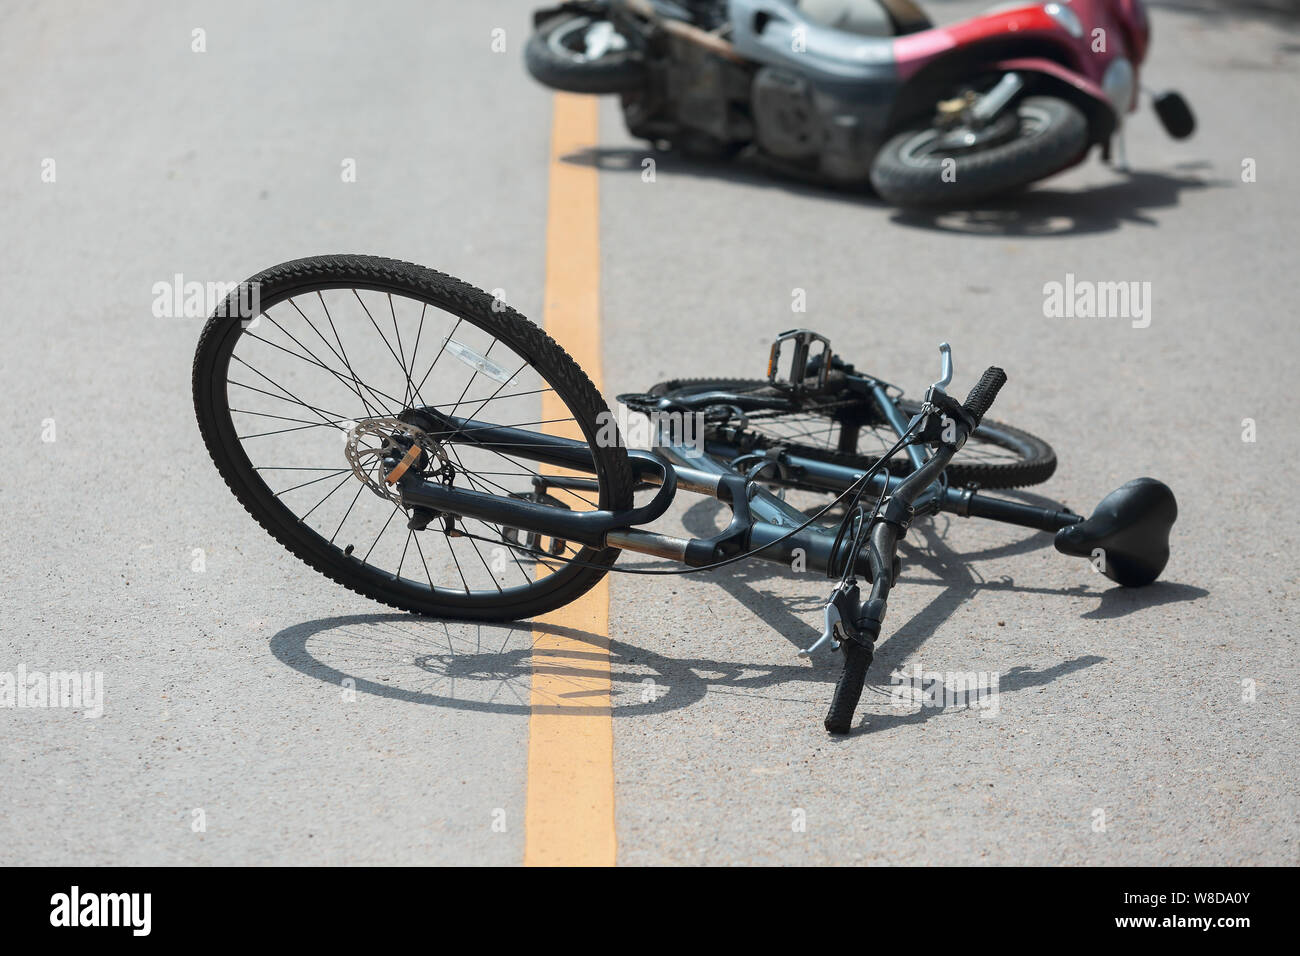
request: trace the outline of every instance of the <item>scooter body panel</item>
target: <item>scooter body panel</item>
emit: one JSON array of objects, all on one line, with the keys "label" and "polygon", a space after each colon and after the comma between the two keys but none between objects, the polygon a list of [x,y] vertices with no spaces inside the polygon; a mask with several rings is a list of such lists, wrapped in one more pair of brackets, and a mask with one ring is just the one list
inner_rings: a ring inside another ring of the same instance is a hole
[{"label": "scooter body panel", "polygon": [[878,85],[895,86],[900,79],[895,58],[895,38],[863,36],[821,25],[809,19],[783,0],[729,0],[732,29],[732,44],[739,54],[760,64],[787,69],[818,83],[840,88],[845,94],[854,88],[865,93]]}]

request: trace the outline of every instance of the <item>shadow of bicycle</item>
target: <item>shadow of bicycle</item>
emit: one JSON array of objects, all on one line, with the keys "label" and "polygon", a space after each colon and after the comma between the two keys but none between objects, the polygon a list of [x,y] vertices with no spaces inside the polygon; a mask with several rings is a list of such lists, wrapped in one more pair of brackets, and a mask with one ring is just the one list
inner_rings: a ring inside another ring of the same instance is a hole
[{"label": "shadow of bicycle", "polygon": [[[1116,618],[1162,604],[1198,600],[1210,594],[1205,588],[1162,581],[1140,589],[1125,588],[1098,577],[1105,585],[1100,591],[1083,584],[1060,588],[1021,584],[1009,576],[989,581],[978,572],[980,562],[1030,553],[1051,546],[1052,536],[1027,529],[1013,540],[974,551],[955,552],[945,541],[952,519],[942,516],[915,524],[900,550],[902,566],[898,587],[926,586],[939,588],[935,595],[908,619],[888,626],[888,636],[877,645],[875,659],[864,689],[864,702],[883,697],[899,704],[899,670],[918,655],[927,639],[964,604],[984,590],[1066,597],[1097,596],[1099,605],[1080,616],[1089,620]],[[798,646],[808,646],[820,635],[820,600],[807,607],[781,599],[793,581],[808,578],[781,565],[752,562],[725,567],[717,572],[713,580],[739,604],[755,610],[772,628]],[[1041,669],[1016,666],[999,676],[999,694],[1043,685],[1107,660],[1097,655],[1084,655]],[[936,704],[884,714],[859,713],[859,727],[875,733],[902,725],[921,723],[954,712],[941,700]],[[683,523],[689,533],[703,537],[717,528],[721,505],[704,499],[683,515]],[[1027,490],[1000,492],[1003,496],[1036,506],[1060,509],[1061,503]],[[838,659],[834,659],[835,666],[824,671],[827,682],[838,678]]]},{"label": "shadow of bicycle", "polygon": [[[540,708],[565,715],[608,714],[623,719],[687,708],[713,692],[824,704],[839,673],[839,657],[832,652],[779,664],[705,656],[677,657],[577,629],[541,621],[491,624],[436,620],[394,612],[320,619],[291,626],[272,636],[270,647],[276,659],[299,672],[339,688],[413,704],[492,713],[527,715]],[[1020,585],[1010,578],[988,581],[977,574],[979,561],[1031,552],[1049,543],[1049,536],[1027,531],[1023,538],[960,555],[945,543],[946,523],[918,522],[914,542],[904,547],[901,586],[937,586],[938,592],[910,618],[893,625],[879,647],[864,699],[897,698],[898,671],[917,654],[928,637],[981,589],[1073,597],[1097,592],[1083,585],[1061,589]],[[821,600],[791,593],[794,579],[806,583],[808,576],[774,564],[746,562],[713,571],[710,580],[791,642],[791,650],[811,644],[818,634]],[[1081,616],[1090,619],[1113,618],[1159,604],[1198,600],[1209,592],[1192,586],[1164,583],[1141,589],[1109,588],[1099,593],[1099,605]],[[1106,660],[1098,655],[1085,655],[1040,668],[1017,665],[999,676],[999,694],[1044,685]],[[940,705],[863,715],[860,719],[870,733],[949,715],[955,709]],[[720,514],[718,503],[705,499],[686,511],[682,522],[693,535],[711,534]],[[611,706],[586,703],[602,681],[608,681]],[[559,649],[549,640],[544,654],[535,653],[539,639],[547,636],[564,638]],[[1021,491],[1015,497],[1046,506],[1053,501]],[[534,686],[533,675],[541,668],[549,674],[543,690]]]},{"label": "shadow of bicycle", "polygon": [[[536,622],[485,624],[440,620],[393,613],[324,618],[295,625],[274,634],[269,645],[276,658],[296,671],[339,688],[408,703],[501,714],[531,714],[538,706],[569,717],[611,713],[611,707],[585,704],[594,680],[609,679],[613,716],[624,718],[679,709],[702,699],[711,687],[753,692],[805,682],[821,685],[835,677],[801,662],[777,666],[704,658],[671,657],[575,628]],[[532,676],[540,667],[548,671],[547,700],[536,700]],[[563,651],[549,647],[540,655],[534,653],[540,635],[565,637]]]}]

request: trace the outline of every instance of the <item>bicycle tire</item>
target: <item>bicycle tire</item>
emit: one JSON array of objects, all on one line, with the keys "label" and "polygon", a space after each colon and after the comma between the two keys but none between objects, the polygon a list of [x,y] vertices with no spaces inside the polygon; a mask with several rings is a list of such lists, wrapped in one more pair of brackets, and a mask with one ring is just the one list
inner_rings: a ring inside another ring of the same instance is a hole
[{"label": "bicycle tire", "polygon": [[[245,334],[246,319],[219,311],[206,322],[197,346],[192,373],[195,409],[201,435],[218,471],[246,511],[285,548],[315,570],[361,595],[402,610],[454,619],[509,620],[530,617],[567,604],[594,586],[607,573],[598,567],[613,563],[620,551],[585,547],[559,569],[529,581],[523,564],[525,584],[491,593],[435,586],[430,575],[428,587],[401,576],[401,564],[395,578],[354,555],[306,524],[267,484],[260,470],[253,466],[236,430],[229,399],[231,354]],[[487,293],[444,274],[411,263],[362,255],[329,255],[289,261],[265,270],[250,280],[260,291],[259,318],[274,306],[305,294],[336,290],[385,294],[409,298],[438,310],[496,339],[521,357],[558,396],[591,446],[599,489],[597,507],[614,511],[631,507],[634,481],[625,448],[597,443],[598,420],[610,411],[597,390],[575,361],[540,328]]]}]

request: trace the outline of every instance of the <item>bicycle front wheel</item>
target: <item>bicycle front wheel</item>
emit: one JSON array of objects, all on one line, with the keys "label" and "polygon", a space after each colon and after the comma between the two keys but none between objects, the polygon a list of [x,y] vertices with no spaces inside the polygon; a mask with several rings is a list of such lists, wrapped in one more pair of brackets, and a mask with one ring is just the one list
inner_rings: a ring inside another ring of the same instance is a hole
[{"label": "bicycle front wheel", "polygon": [[[596,440],[609,409],[587,376],[545,332],[490,295],[443,274],[405,262],[364,256],[324,256],[291,261],[265,271],[247,282],[256,305],[243,315],[224,309],[209,319],[200,338],[193,369],[194,401],[201,433],[216,467],[242,505],[273,537],[310,566],[356,592],[397,608],[444,617],[504,621],[535,615],[570,602],[595,584],[613,560],[618,550],[584,547],[473,519],[439,515],[422,528],[377,471],[394,441],[421,445],[416,466],[428,479],[493,495],[512,496],[571,511],[630,508],[634,481],[624,448]],[[584,488],[551,488],[537,463],[448,433],[418,428],[418,408],[433,408],[446,415],[586,441],[591,448],[594,474]]]}]

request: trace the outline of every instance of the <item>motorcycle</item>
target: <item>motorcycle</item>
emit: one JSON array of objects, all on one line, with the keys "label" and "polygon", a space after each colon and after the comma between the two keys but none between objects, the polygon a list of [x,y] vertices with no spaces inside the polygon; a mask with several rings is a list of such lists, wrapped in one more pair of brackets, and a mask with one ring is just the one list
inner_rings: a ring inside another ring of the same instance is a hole
[{"label": "motorcycle", "polygon": [[[1150,29],[1143,0],[1071,0],[1005,3],[969,20],[936,27],[911,0],[573,0],[537,11],[524,59],[532,76],[551,88],[576,93],[619,94],[630,134],[695,157],[728,158],[744,152],[776,171],[841,187],[873,187],[880,197],[901,206],[967,204],[1027,185],[1080,163],[1097,144],[1105,160],[1124,170],[1123,127],[1139,100],[1139,71],[1150,45]],[[1154,110],[1169,136],[1186,139],[1196,128],[1192,110],[1180,93],[1152,94]]]}]

